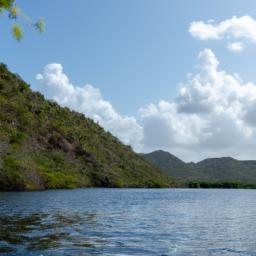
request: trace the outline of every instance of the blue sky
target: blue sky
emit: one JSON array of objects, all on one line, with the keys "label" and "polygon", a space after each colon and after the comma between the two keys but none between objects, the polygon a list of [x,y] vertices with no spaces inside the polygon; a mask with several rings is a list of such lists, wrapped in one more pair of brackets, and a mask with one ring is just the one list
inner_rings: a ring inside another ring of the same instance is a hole
[{"label": "blue sky", "polygon": [[[250,44],[241,52],[237,53],[227,50],[226,44],[221,40],[199,40],[193,37],[188,31],[191,22],[201,20],[205,22],[211,18],[218,22],[229,19],[235,15],[239,16],[249,15],[256,19],[256,4],[254,0],[241,1],[237,0],[216,0],[212,1],[198,0],[191,1],[179,0],[129,0],[125,1],[115,0],[100,1],[96,0],[78,0],[74,1],[60,0],[40,0],[34,1],[18,0],[17,5],[29,16],[34,20],[44,16],[47,26],[46,31],[43,35],[39,35],[31,28],[21,21],[21,25],[24,29],[24,39],[20,42],[16,42],[10,35],[11,22],[3,14],[1,18],[0,45],[0,60],[8,65],[11,70],[18,73],[37,90],[38,81],[35,77],[38,73],[42,73],[45,66],[51,63],[60,63],[71,84],[78,86],[90,84],[99,89],[102,97],[106,101],[110,102],[112,107],[122,116],[131,116],[136,119],[141,127],[145,128],[140,120],[139,109],[144,108],[149,104],[158,104],[161,100],[172,102],[177,96],[182,83],[187,83],[187,74],[197,72],[195,67],[198,63],[198,53],[207,47],[212,50],[220,62],[220,68],[232,74],[237,72],[242,77],[244,82],[256,82],[255,68],[256,50],[256,45]],[[187,159],[196,159],[205,156],[200,152],[205,150],[203,146],[199,149],[192,147],[191,151],[197,151],[194,155],[174,146],[163,147]],[[227,153],[239,157],[239,148],[229,151],[222,151],[218,154],[212,149],[206,154],[213,156]],[[154,147],[147,147],[147,151],[161,147],[161,143],[157,143]],[[241,157],[251,157],[247,154]]]},{"label": "blue sky", "polygon": [[42,0],[32,1],[20,0],[16,2],[24,12],[35,20],[40,17],[44,17],[47,24],[47,30],[43,36],[39,36],[32,30],[24,25],[25,33],[23,41],[19,44],[11,38],[7,19],[1,18],[3,29],[0,34],[1,41],[0,48],[0,59],[32,84],[35,84],[35,74],[39,72],[44,65],[53,62],[60,62],[74,84],[91,83],[100,88],[104,96],[121,112],[125,114],[134,114],[138,108],[150,102],[156,102],[161,99],[172,99],[177,93],[178,83],[184,81],[185,75],[193,70],[198,52],[207,46],[213,48],[218,56],[221,56],[222,65],[228,70],[239,73],[250,80],[256,80],[253,65],[247,65],[249,58],[251,63],[256,53],[255,49],[248,50],[238,57],[226,51],[225,46],[216,42],[207,43],[194,40],[187,31],[191,21],[212,19],[221,20],[237,15],[251,14],[256,13],[256,6],[255,1],[202,1],[138,0],[121,1],[117,0],[100,1],[96,0],[77,0],[72,3],[66,0]]}]

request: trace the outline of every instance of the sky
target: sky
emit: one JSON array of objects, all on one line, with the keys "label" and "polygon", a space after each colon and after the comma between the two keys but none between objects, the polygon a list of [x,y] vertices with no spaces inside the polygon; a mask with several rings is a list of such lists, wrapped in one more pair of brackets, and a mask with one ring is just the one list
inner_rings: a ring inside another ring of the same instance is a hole
[{"label": "sky", "polygon": [[46,32],[41,36],[22,19],[18,20],[24,30],[24,39],[18,43],[11,37],[11,26],[13,22],[8,19],[6,14],[1,15],[0,46],[0,61],[5,63],[12,71],[21,75],[23,79],[31,84],[31,88],[44,94],[46,98],[57,101],[61,105],[76,110],[95,120],[125,143],[130,145],[138,152],[148,152],[162,148],[186,161],[199,161],[207,157],[231,156],[240,159],[256,159],[256,75],[255,71],[256,49],[256,0],[216,0],[212,1],[198,0],[191,1],[183,0],[131,0],[127,1],[113,0],[78,0],[74,1],[60,0],[39,0],[35,1],[17,0],[17,4],[22,11],[34,21],[42,17],[46,20]]}]

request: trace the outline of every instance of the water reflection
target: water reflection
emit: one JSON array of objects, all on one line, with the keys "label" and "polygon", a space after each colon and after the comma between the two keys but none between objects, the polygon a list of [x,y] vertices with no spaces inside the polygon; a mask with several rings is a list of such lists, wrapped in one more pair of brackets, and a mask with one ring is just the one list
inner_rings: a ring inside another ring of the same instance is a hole
[{"label": "water reflection", "polygon": [[9,256],[91,256],[96,255],[115,256],[182,256],[186,255],[193,256],[217,255],[234,256],[256,256],[256,245],[255,241],[256,233],[256,203],[255,190],[178,190],[95,189],[80,189],[76,190],[63,190],[22,193],[0,193],[0,255]]},{"label": "water reflection", "polygon": [[25,216],[20,215],[6,216],[0,216],[0,253],[8,253],[16,251],[19,249],[30,251],[44,251],[49,249],[78,247],[93,248],[97,247],[97,245],[104,243],[104,240],[99,238],[95,239],[88,237],[81,233],[86,227],[86,225],[92,225],[97,219],[96,214],[81,215],[77,214],[67,214],[60,212],[49,215],[51,214],[40,213],[32,214]]}]

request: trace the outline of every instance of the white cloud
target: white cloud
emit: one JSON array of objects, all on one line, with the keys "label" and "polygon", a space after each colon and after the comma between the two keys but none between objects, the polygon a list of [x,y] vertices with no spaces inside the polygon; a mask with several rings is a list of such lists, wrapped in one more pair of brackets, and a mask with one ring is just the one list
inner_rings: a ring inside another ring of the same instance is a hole
[{"label": "white cloud", "polygon": [[210,22],[198,21],[194,21],[190,24],[189,31],[193,37],[197,38],[201,40],[207,40],[211,39],[218,40],[225,39],[228,41],[227,45],[228,49],[235,52],[242,51],[247,43],[252,43],[256,44],[256,20],[251,17],[246,15],[240,17],[234,16],[230,19],[225,20],[218,23]]},{"label": "white cloud", "polygon": [[240,42],[235,42],[231,43],[228,43],[227,45],[228,49],[234,52],[239,52],[243,50],[244,48],[244,43]]},{"label": "white cloud", "polygon": [[256,137],[256,85],[250,82],[246,83],[236,74],[230,74],[223,70],[219,70],[219,62],[214,53],[209,48],[199,52],[198,59],[197,73],[190,75],[173,101],[162,100],[156,104],[149,104],[139,110],[139,119],[120,115],[108,101],[104,100],[99,90],[91,85],[77,86],[73,85],[64,73],[61,64],[48,64],[37,78],[39,84],[38,88],[48,99],[53,99],[63,106],[67,106],[88,116],[99,122],[102,126],[120,138],[124,142],[131,145],[138,151],[148,152],[157,149],[164,149],[186,160],[200,160],[207,157],[233,156],[241,159],[250,158],[255,159]]},{"label": "white cloud", "polygon": [[204,157],[230,155],[244,158],[251,157],[250,153],[252,144],[256,148],[256,86],[251,83],[243,83],[240,78],[236,75],[229,74],[225,71],[218,70],[218,66],[219,62],[213,52],[208,48],[198,54],[199,64],[199,72],[189,77],[187,81],[180,90],[179,94],[173,102],[161,101],[158,105],[151,104],[140,110],[144,132],[144,144],[145,150],[152,150],[160,147],[178,155],[182,157],[186,156],[190,159],[201,159]]},{"label": "white cloud", "polygon": [[164,101],[162,99],[157,105],[151,104],[146,107],[139,110],[143,122],[144,134],[144,146],[151,148],[164,148],[168,147],[185,145],[198,143],[198,133],[203,120],[201,120],[195,115],[189,115],[178,112],[176,103]]},{"label": "white cloud", "polygon": [[125,143],[133,145],[135,149],[139,149],[140,143],[142,139],[142,127],[139,125],[134,117],[122,116],[114,109],[110,102],[103,99],[100,90],[91,85],[76,86],[71,83],[68,78],[63,72],[63,68],[61,64],[52,63],[45,66],[41,74],[37,74],[36,79],[39,81],[37,89],[45,95],[49,99],[53,99],[62,106],[66,106],[72,109],[85,114],[87,116],[98,122],[106,129],[112,133]]}]

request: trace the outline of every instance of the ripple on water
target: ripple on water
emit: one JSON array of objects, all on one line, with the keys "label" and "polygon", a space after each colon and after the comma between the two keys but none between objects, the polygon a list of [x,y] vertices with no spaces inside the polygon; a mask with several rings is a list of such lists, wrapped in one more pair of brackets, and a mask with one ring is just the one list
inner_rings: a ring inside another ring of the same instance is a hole
[{"label": "ripple on water", "polygon": [[22,193],[0,193],[0,255],[37,256],[80,255],[138,255],[181,256],[188,255],[203,256],[208,255],[219,256],[256,256],[256,245],[255,241],[256,233],[256,191],[252,190],[179,190],[171,189],[167,190],[105,189],[83,189],[79,190],[70,190]]}]

